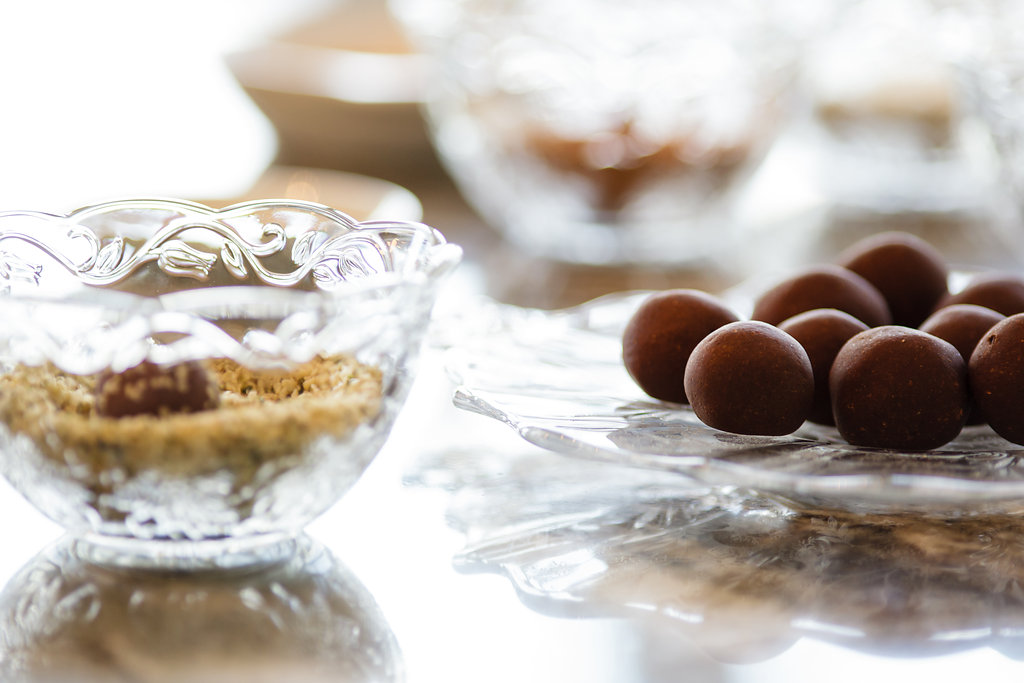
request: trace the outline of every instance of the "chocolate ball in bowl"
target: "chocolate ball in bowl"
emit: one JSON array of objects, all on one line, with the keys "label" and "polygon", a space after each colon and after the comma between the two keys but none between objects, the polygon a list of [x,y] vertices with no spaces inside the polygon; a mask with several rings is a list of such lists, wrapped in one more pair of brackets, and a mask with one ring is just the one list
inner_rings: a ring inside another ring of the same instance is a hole
[{"label": "chocolate ball in bowl", "polygon": [[182,413],[190,413],[217,408],[221,394],[218,387],[201,363],[190,361],[167,366],[145,361],[122,372],[103,371],[97,379],[95,389],[97,415],[108,417],[122,417],[136,415],[150,415],[157,416]]},{"label": "chocolate ball in bowl", "polygon": [[1016,274],[995,272],[979,274],[973,277],[963,289],[946,297],[938,305],[944,307],[957,304],[973,304],[992,309],[1006,316],[1024,313],[1024,277]]},{"label": "chocolate ball in bowl", "polygon": [[871,327],[890,324],[891,315],[885,300],[881,293],[864,278],[849,270],[836,265],[825,264],[806,268],[768,289],[755,302],[752,319],[776,325],[789,318],[805,311],[823,308],[832,308],[846,312]]},{"label": "chocolate ball in bowl", "polygon": [[840,435],[853,445],[899,450],[922,451],[940,447],[955,438],[965,425],[969,406],[969,396],[966,364],[955,347],[933,335],[901,326],[883,326],[864,331],[851,338],[837,354],[830,373],[833,415]]},{"label": "chocolate ball in bowl", "polygon": [[894,324],[916,327],[934,310],[937,304],[948,292],[948,267],[941,253],[929,243],[913,235],[902,232],[887,232],[878,234],[857,242],[839,256],[837,263],[861,276],[877,288],[887,302]]},{"label": "chocolate ball in bowl", "polygon": [[769,324],[758,321],[741,321],[728,324],[711,333],[695,347],[686,366],[685,388],[696,416],[708,426],[733,433],[752,435],[786,435],[800,427],[810,412],[814,396],[814,378],[810,361],[802,346],[788,334]]},{"label": "chocolate ball in bowl", "polygon": [[695,346],[710,333],[724,325],[738,320],[737,316],[715,297],[702,291],[690,289],[677,289],[655,293],[646,299],[628,321],[623,334],[623,361],[631,377],[651,397],[670,402],[687,403],[683,380],[686,364]]},{"label": "chocolate ball in bowl", "polygon": [[812,422],[825,425],[834,425],[829,387],[829,372],[837,354],[844,344],[855,335],[869,328],[863,322],[844,312],[834,309],[817,309],[799,314],[780,323],[779,329],[789,334],[801,344],[806,351],[812,367],[815,387],[813,405],[807,419]]},{"label": "chocolate ball in bowl", "polygon": [[992,327],[977,345],[968,362],[973,399],[980,414],[998,435],[1016,444],[1024,444],[1024,313],[1007,317]]}]

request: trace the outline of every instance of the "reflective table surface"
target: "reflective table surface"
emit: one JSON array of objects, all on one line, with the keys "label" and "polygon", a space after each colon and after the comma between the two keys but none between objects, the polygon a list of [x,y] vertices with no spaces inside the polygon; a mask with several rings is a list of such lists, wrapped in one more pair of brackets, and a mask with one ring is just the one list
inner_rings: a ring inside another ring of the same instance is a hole
[{"label": "reflective table surface", "polygon": [[505,426],[453,408],[439,352],[433,351],[385,450],[350,494],[309,528],[296,556],[280,565],[222,573],[131,572],[92,566],[78,558],[73,544],[4,485],[0,491],[6,546],[0,561],[0,668],[6,680],[187,681],[253,680],[502,681],[774,681],[862,680],[915,674],[946,682],[983,672],[989,680],[1019,680],[1024,642],[1024,521],[1011,517],[927,519],[910,516],[796,515],[767,500],[699,487],[679,477],[566,458],[522,443]]},{"label": "reflective table surface", "polygon": [[[420,375],[384,449],[350,493],[309,527],[294,556],[274,565],[219,573],[130,572],[89,565],[60,530],[0,481],[0,679],[7,681],[348,681],[592,683],[900,681],[1020,681],[1024,673],[1024,517],[798,514],[770,500],[730,489],[713,490],[675,474],[576,459],[531,446],[504,424],[455,408],[442,333],[420,361]],[[540,261],[507,246],[461,201],[439,167],[429,159],[413,169],[400,164],[380,176],[409,188],[422,204],[424,220],[464,247],[467,257],[438,306],[438,317],[467,313],[479,298],[547,309],[574,305],[608,292],[688,286],[717,290],[735,284],[744,268],[680,272],[655,268],[587,268]],[[997,253],[1013,260],[1013,251],[993,248],[972,215],[857,217],[808,202],[781,233],[770,226],[757,236],[795,261],[815,258],[880,227],[904,228],[952,245],[970,261]],[[220,153],[238,138],[167,161],[152,178],[133,177],[161,190],[205,197],[260,176],[270,155],[267,121],[255,117],[259,141],[212,182],[158,184],[183,164],[228,158]],[[77,204],[77,195],[97,187],[37,183],[34,175],[10,171],[4,205]],[[44,142],[75,143],[47,132],[28,107],[7,117],[5,135],[30,152]],[[297,178],[276,170],[283,190],[314,193],[301,198],[333,203],[321,173],[306,170]],[[260,15],[288,14],[295,2],[246,3],[252,23]],[[225,2],[204,34],[208,38],[233,22],[240,3]],[[69,8],[74,3],[41,2],[30,13],[32,30],[48,23],[47,8]],[[119,12],[133,4],[108,0],[73,15],[83,22],[103,10]],[[314,165],[294,149],[277,149],[277,160],[295,166]],[[190,2],[182,26],[201,27],[199,3]],[[59,73],[59,54],[40,73],[50,78]],[[108,158],[122,172],[138,157]],[[338,158],[335,170],[366,172]],[[170,34],[151,46],[165,56]],[[60,40],[85,39],[67,28]],[[103,23],[109,36],[121,24]]]}]

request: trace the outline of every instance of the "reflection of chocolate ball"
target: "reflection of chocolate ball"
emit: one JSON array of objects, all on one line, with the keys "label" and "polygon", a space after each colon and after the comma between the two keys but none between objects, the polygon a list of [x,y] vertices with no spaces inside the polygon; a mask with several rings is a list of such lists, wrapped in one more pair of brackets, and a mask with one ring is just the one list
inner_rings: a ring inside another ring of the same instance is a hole
[{"label": "reflection of chocolate ball", "polygon": [[779,329],[789,334],[801,344],[807,353],[813,370],[815,386],[814,404],[807,419],[813,422],[826,425],[834,425],[829,388],[829,373],[833,362],[840,349],[851,337],[869,328],[863,322],[846,313],[833,309],[817,309],[799,314],[780,323]]},{"label": "reflection of chocolate ball", "polygon": [[871,327],[888,324],[892,319],[883,295],[865,279],[849,270],[836,265],[821,265],[804,269],[795,275],[782,281],[763,293],[755,303],[752,319],[775,324],[805,311],[822,308],[834,308],[848,313]]},{"label": "reflection of chocolate ball", "polygon": [[851,445],[904,450],[926,450],[942,446],[957,436],[965,424],[969,402],[966,364],[958,351],[950,344],[930,334],[899,326],[883,326],[859,333],[847,342],[836,356],[830,375],[833,411],[838,431]]},{"label": "reflection of chocolate ball", "polygon": [[728,323],[736,321],[737,317],[717,299],[709,294],[696,290],[679,289],[660,292],[647,298],[629,320],[623,335],[623,358],[626,369],[636,382],[648,395],[662,400],[680,403],[687,402],[683,380],[686,363],[694,347],[711,332]]},{"label": "reflection of chocolate ball", "polygon": [[839,256],[838,263],[863,277],[878,289],[888,304],[894,324],[916,327],[932,312],[941,298],[947,294],[948,268],[941,253],[926,241],[906,233],[888,231],[859,241]]},{"label": "reflection of chocolate ball", "polygon": [[799,428],[809,413],[813,401],[814,382],[811,364],[802,346],[788,334],[766,323],[755,321],[742,321],[728,324],[711,333],[695,347],[686,366],[685,388],[696,416],[708,426],[733,433],[756,435],[785,435]]},{"label": "reflection of chocolate ball", "polygon": [[939,305],[944,307],[956,304],[972,304],[992,309],[1006,316],[1024,312],[1024,277],[1007,273],[987,273],[973,277],[964,289],[943,299]]},{"label": "reflection of chocolate ball", "polygon": [[[950,343],[959,351],[965,362],[969,362],[971,356],[978,343],[993,326],[1005,318],[1002,314],[987,308],[970,304],[955,304],[940,309],[923,322],[919,329],[933,335]],[[977,411],[972,409],[969,414],[968,424],[978,424],[984,421]]]},{"label": "reflection of chocolate ball", "polygon": [[976,347],[969,361],[969,368],[972,392],[976,406],[981,415],[997,434],[1014,443],[1024,445],[1024,314],[1017,314],[1004,319],[989,329]]},{"label": "reflection of chocolate ball", "polygon": [[219,389],[199,362],[192,361],[169,366],[164,366],[145,361],[120,373],[106,371],[98,377],[95,389],[97,414],[108,417],[123,417],[137,415],[150,415],[159,416],[178,413],[190,413],[215,408],[219,402]]}]

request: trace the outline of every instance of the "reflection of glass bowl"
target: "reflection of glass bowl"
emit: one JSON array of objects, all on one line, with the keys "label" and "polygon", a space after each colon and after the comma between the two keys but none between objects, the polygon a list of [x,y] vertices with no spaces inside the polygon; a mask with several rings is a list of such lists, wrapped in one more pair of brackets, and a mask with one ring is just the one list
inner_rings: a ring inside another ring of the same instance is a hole
[{"label": "reflection of glass bowl", "polygon": [[[0,467],[14,486],[47,515],[74,533],[83,534],[117,561],[167,563],[247,561],[248,550],[287,547],[288,538],[332,504],[355,482],[384,441],[409,387],[414,362],[442,276],[458,261],[460,251],[428,226],[403,222],[358,222],[325,206],[300,202],[251,202],[216,211],[200,205],[163,200],[126,200],[84,208],[65,216],[26,212],[0,213],[0,314],[6,323],[0,334]],[[121,373],[145,360],[163,367],[198,361],[219,385],[219,406],[197,412],[111,416],[95,394],[100,373]]]},{"label": "reflection of glass bowl", "polygon": [[296,553],[285,561],[251,569],[210,572],[142,572],[94,566],[82,557],[75,542],[65,540],[41,553],[22,569],[0,594],[0,627],[5,635],[0,650],[0,674],[5,681],[204,681],[372,681],[380,683],[402,679],[402,657],[392,631],[366,588],[326,550],[304,537],[299,540]]}]

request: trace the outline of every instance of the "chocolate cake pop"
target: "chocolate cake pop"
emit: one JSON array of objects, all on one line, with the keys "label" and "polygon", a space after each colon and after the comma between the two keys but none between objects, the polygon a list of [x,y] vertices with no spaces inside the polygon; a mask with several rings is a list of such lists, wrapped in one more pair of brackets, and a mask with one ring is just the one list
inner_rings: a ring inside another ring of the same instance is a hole
[{"label": "chocolate cake pop", "polygon": [[[1005,318],[1002,314],[987,308],[970,304],[956,304],[940,309],[923,322],[919,329],[947,341],[956,348],[967,363],[978,343],[993,326]],[[973,425],[985,422],[973,405],[968,416],[967,424]]]},{"label": "chocolate cake pop", "polygon": [[841,254],[836,263],[861,276],[873,285],[886,300],[894,324],[916,327],[934,310],[937,304],[948,292],[948,267],[941,253],[926,241],[905,232],[885,232],[859,241]]},{"label": "chocolate cake pop", "polygon": [[860,320],[870,327],[889,324],[892,319],[883,295],[864,278],[849,270],[832,264],[826,264],[806,268],[778,283],[762,294],[755,303],[751,318],[776,325],[786,319],[806,311],[821,308],[834,308],[845,312]]},{"label": "chocolate cake pop", "polygon": [[985,273],[974,276],[963,289],[946,297],[938,305],[944,307],[959,304],[973,304],[992,309],[1006,316],[1024,312],[1024,276],[1008,273]]},{"label": "chocolate cake pop", "polygon": [[921,323],[919,329],[949,342],[959,351],[966,362],[968,362],[977,344],[992,327],[1007,317],[991,309],[973,304],[954,304],[938,310]]},{"label": "chocolate cake pop", "polygon": [[715,297],[702,291],[689,289],[676,289],[656,293],[645,299],[627,323],[623,335],[623,362],[629,374],[645,393],[657,399],[679,403],[687,403],[683,380],[686,364],[694,347],[711,332],[728,323],[738,320],[737,316]]},{"label": "chocolate cake pop", "polygon": [[812,422],[825,425],[834,425],[829,388],[829,373],[834,359],[844,344],[855,335],[869,328],[861,321],[846,313],[833,309],[817,309],[799,314],[780,323],[779,329],[789,334],[803,346],[810,360],[814,376],[815,388],[813,405],[807,419]]},{"label": "chocolate cake pop", "polygon": [[711,333],[695,347],[686,366],[685,388],[696,416],[708,426],[733,433],[752,435],[782,435],[791,433],[801,426],[810,411],[814,396],[814,378],[810,361],[802,346],[788,334],[769,324],[757,321],[741,321],[728,324]]},{"label": "chocolate cake pop", "polygon": [[969,373],[973,398],[980,414],[996,433],[1013,443],[1024,445],[1024,314],[1017,314],[1005,318],[989,329],[974,350],[969,361]]},{"label": "chocolate cake pop", "polygon": [[899,326],[882,326],[864,331],[851,338],[837,354],[830,373],[833,414],[840,435],[853,445],[914,451],[938,448],[959,435],[966,421],[969,404],[966,364],[957,349],[947,342],[921,331]]}]

